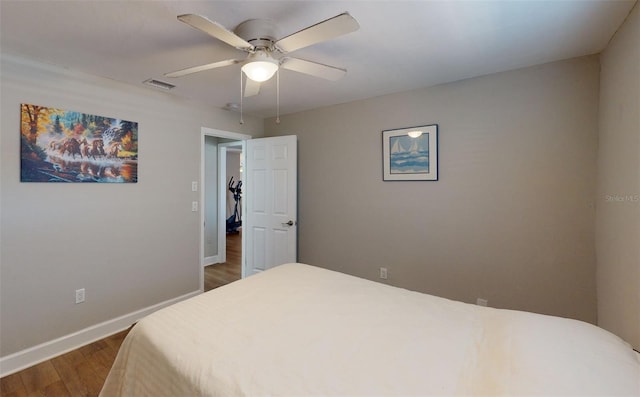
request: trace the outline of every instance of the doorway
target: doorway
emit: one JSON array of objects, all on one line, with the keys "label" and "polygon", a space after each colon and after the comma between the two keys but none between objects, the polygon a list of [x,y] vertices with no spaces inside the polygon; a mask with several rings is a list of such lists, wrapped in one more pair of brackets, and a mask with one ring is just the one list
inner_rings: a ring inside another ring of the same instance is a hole
[{"label": "doorway", "polygon": [[[202,227],[200,235],[200,287],[203,292],[239,279],[243,265],[242,258],[242,247],[244,247],[244,238],[241,232],[234,235],[227,241],[226,225],[227,215],[227,200],[228,186],[226,154],[227,150],[231,149],[238,153],[242,151],[245,140],[252,138],[248,135],[202,127],[201,132],[201,176],[200,181],[201,223]],[[240,204],[237,211],[241,211]]]},{"label": "doorway", "polygon": [[[240,142],[245,158],[244,181],[244,204],[241,209],[243,225],[243,233],[239,233],[241,242],[241,277],[246,277],[284,263],[295,262],[297,258],[297,137],[293,135],[253,139],[248,135],[210,129],[203,127],[201,147],[201,201],[200,276],[200,290],[204,291],[205,246],[205,230],[207,223],[204,215],[208,208],[217,207],[219,211],[215,222],[218,226],[216,235],[218,264],[226,262],[226,193],[228,188],[226,178],[226,162],[220,160],[226,156],[227,147],[233,141]],[[207,157],[205,149],[207,137],[216,137],[217,153],[217,170],[206,170]],[[217,194],[211,194],[205,199],[207,180],[212,174],[218,176],[214,184],[218,187]]]},{"label": "doorway", "polygon": [[218,207],[219,222],[224,223],[226,229],[218,231],[225,236],[219,239],[218,260],[204,266],[204,292],[225,285],[242,278],[242,228],[243,168],[243,141],[233,141],[231,142],[219,142],[217,146],[218,172],[219,180],[216,187],[218,191],[219,209]]}]

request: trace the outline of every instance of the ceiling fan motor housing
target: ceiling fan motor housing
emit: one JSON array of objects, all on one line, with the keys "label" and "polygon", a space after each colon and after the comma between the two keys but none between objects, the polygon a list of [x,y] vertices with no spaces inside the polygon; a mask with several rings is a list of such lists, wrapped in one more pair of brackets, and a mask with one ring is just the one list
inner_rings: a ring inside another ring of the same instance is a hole
[{"label": "ceiling fan motor housing", "polygon": [[234,33],[254,46],[258,49],[265,49],[274,50],[274,43],[279,36],[279,30],[276,24],[272,21],[264,19],[253,19],[242,22],[235,28]]}]

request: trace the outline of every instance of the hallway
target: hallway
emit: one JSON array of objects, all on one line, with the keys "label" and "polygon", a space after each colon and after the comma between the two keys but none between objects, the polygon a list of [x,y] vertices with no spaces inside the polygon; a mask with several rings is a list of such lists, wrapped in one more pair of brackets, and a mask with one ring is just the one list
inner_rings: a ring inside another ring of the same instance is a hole
[{"label": "hallway", "polygon": [[206,266],[204,270],[204,291],[206,292],[210,290],[232,282],[241,279],[242,237],[242,232],[235,234],[227,234],[226,241],[226,262]]}]

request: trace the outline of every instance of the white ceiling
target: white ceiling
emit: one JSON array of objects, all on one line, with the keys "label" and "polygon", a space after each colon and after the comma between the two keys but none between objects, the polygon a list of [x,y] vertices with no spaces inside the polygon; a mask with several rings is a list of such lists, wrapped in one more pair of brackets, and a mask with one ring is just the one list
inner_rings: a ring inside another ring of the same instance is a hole
[{"label": "white ceiling", "polygon": [[[362,28],[356,32],[294,52],[294,56],[348,69],[347,75],[336,83],[286,70],[281,72],[280,100],[281,114],[289,113],[459,80],[476,76],[601,52],[634,5],[636,0],[474,1],[113,1],[21,1],[0,0],[0,50],[4,53],[54,64],[67,68],[142,86],[142,81],[153,78],[176,85],[171,93],[220,107],[240,101],[240,65],[235,65],[174,79],[163,77],[164,73],[196,65],[232,58],[243,58],[245,54],[178,21],[176,15],[196,12],[233,30],[242,21],[255,18],[271,19],[279,25],[282,37],[345,11],[357,19]],[[259,96],[244,99],[244,112],[263,117],[274,116],[276,112],[276,87],[274,79],[264,84]]]}]

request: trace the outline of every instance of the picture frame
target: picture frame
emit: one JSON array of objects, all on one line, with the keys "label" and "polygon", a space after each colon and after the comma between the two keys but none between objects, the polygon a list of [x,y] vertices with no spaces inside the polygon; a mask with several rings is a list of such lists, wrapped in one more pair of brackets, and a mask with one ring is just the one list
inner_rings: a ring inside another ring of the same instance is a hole
[{"label": "picture frame", "polygon": [[138,183],[138,123],[131,121],[32,104],[21,103],[20,108],[21,121],[20,126],[20,136],[21,142],[20,153],[21,159],[20,182],[91,183]]},{"label": "picture frame", "polygon": [[383,176],[383,181],[438,181],[438,124],[427,125],[387,130],[382,130]]}]

